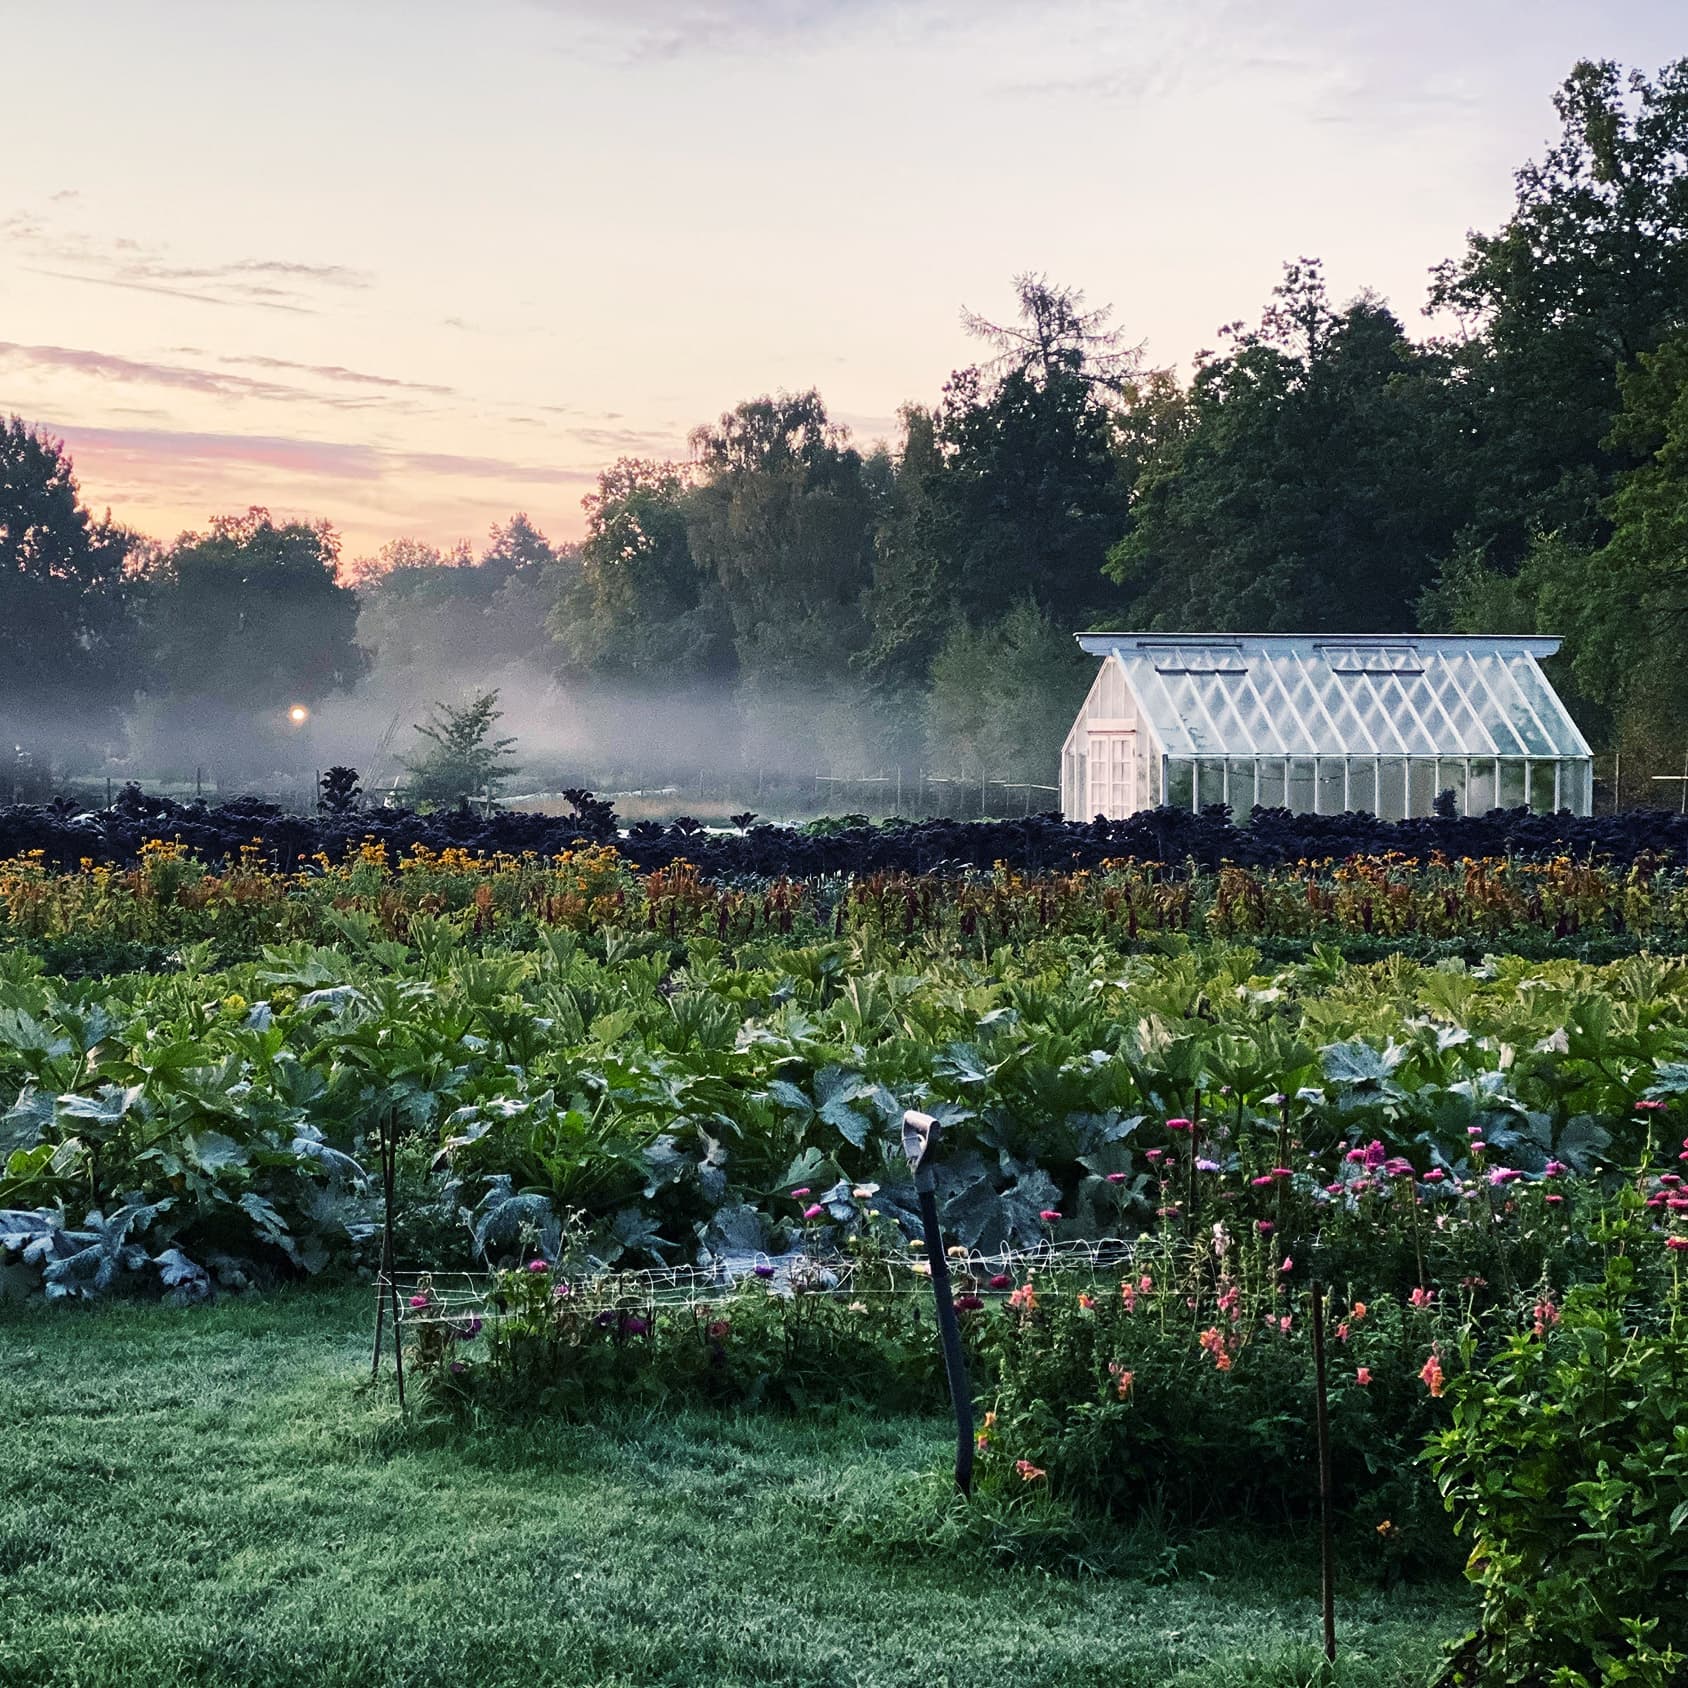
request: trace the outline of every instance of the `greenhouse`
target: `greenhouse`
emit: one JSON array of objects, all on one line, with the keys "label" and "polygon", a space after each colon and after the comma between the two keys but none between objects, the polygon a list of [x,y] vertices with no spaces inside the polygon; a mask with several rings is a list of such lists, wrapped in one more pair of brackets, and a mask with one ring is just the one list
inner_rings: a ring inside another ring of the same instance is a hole
[{"label": "greenhouse", "polygon": [[1078,634],[1079,645],[1102,664],[1062,750],[1062,809],[1070,819],[1118,818],[1163,804],[1196,809],[1222,803],[1242,817],[1255,805],[1323,815],[1361,809],[1388,821],[1431,814],[1439,793],[1449,792],[1462,815],[1510,807],[1589,814],[1592,800],[1592,752],[1539,666],[1560,647],[1555,637],[1416,635],[1180,635],[1113,633]]}]

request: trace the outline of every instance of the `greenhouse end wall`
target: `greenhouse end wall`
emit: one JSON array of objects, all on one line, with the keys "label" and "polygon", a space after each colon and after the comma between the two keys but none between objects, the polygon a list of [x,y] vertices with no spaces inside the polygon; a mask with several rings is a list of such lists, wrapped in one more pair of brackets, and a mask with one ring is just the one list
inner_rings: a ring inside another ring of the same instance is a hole
[{"label": "greenhouse end wall", "polygon": [[1252,758],[1161,758],[1161,784],[1168,806],[1198,810],[1222,803],[1240,817],[1254,807],[1286,808],[1295,813],[1327,814],[1364,810],[1387,822],[1432,815],[1439,794],[1450,791],[1457,814],[1480,815],[1494,809],[1528,808],[1545,814],[1563,809],[1585,815],[1591,812],[1592,768],[1590,759],[1340,757],[1288,756]]}]

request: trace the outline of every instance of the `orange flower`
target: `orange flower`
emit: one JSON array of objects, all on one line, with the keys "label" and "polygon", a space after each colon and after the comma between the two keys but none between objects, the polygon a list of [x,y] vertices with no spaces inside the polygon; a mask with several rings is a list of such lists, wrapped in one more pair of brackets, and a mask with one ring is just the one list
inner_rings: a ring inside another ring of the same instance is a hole
[{"label": "orange flower", "polygon": [[1434,1350],[1421,1369],[1419,1377],[1427,1386],[1432,1397],[1441,1397],[1445,1389],[1445,1377],[1437,1354]]},{"label": "orange flower", "polygon": [[1351,1317],[1356,1322],[1363,1321],[1367,1314],[1367,1305],[1362,1302],[1354,1302],[1351,1311]]},{"label": "orange flower", "polygon": [[1134,1372],[1123,1367],[1120,1362],[1114,1361],[1109,1364],[1109,1374],[1115,1380],[1118,1398],[1123,1401],[1129,1398],[1134,1382]]},{"label": "orange flower", "polygon": [[1047,1475],[1046,1470],[1037,1467],[1024,1458],[1016,1461],[1015,1468],[1022,1480],[1029,1483],[1045,1479]]}]

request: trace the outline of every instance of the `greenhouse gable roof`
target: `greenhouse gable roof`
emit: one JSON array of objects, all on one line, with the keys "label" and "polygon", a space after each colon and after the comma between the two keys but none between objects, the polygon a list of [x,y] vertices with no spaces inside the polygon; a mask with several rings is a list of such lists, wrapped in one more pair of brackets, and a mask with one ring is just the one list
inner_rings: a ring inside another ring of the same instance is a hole
[{"label": "greenhouse gable roof", "polygon": [[1555,654],[1561,641],[1549,636],[1159,634],[1104,632],[1077,635],[1086,653],[1121,664],[1144,723],[1167,755],[1185,757],[1306,755],[1571,758],[1590,756],[1589,747],[1539,667],[1539,659]]}]

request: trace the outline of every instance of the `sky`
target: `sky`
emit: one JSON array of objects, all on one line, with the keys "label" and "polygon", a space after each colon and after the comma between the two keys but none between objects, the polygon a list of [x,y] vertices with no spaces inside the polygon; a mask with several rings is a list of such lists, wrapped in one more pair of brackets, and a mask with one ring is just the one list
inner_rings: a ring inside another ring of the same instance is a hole
[{"label": "sky", "polygon": [[555,539],[578,538],[596,473],[617,456],[684,457],[690,428],[759,393],[816,387],[861,444],[896,437],[899,406],[936,398],[949,371],[976,358],[960,312],[1011,315],[1014,276],[1031,270],[1084,290],[1159,365],[1187,366],[1227,322],[1256,318],[1287,258],[1320,255],[1337,298],[1374,288],[1420,333],[1428,267],[1507,215],[1514,170],[1558,132],[1550,95],[1580,56],[1653,69],[1687,49],[1675,0],[1424,0],[1410,7],[1323,0],[229,0],[6,0],[8,148],[0,180],[0,404],[67,441],[88,504],[161,539],[252,504],[334,523],[350,559],[403,535],[447,545],[524,510]]}]

